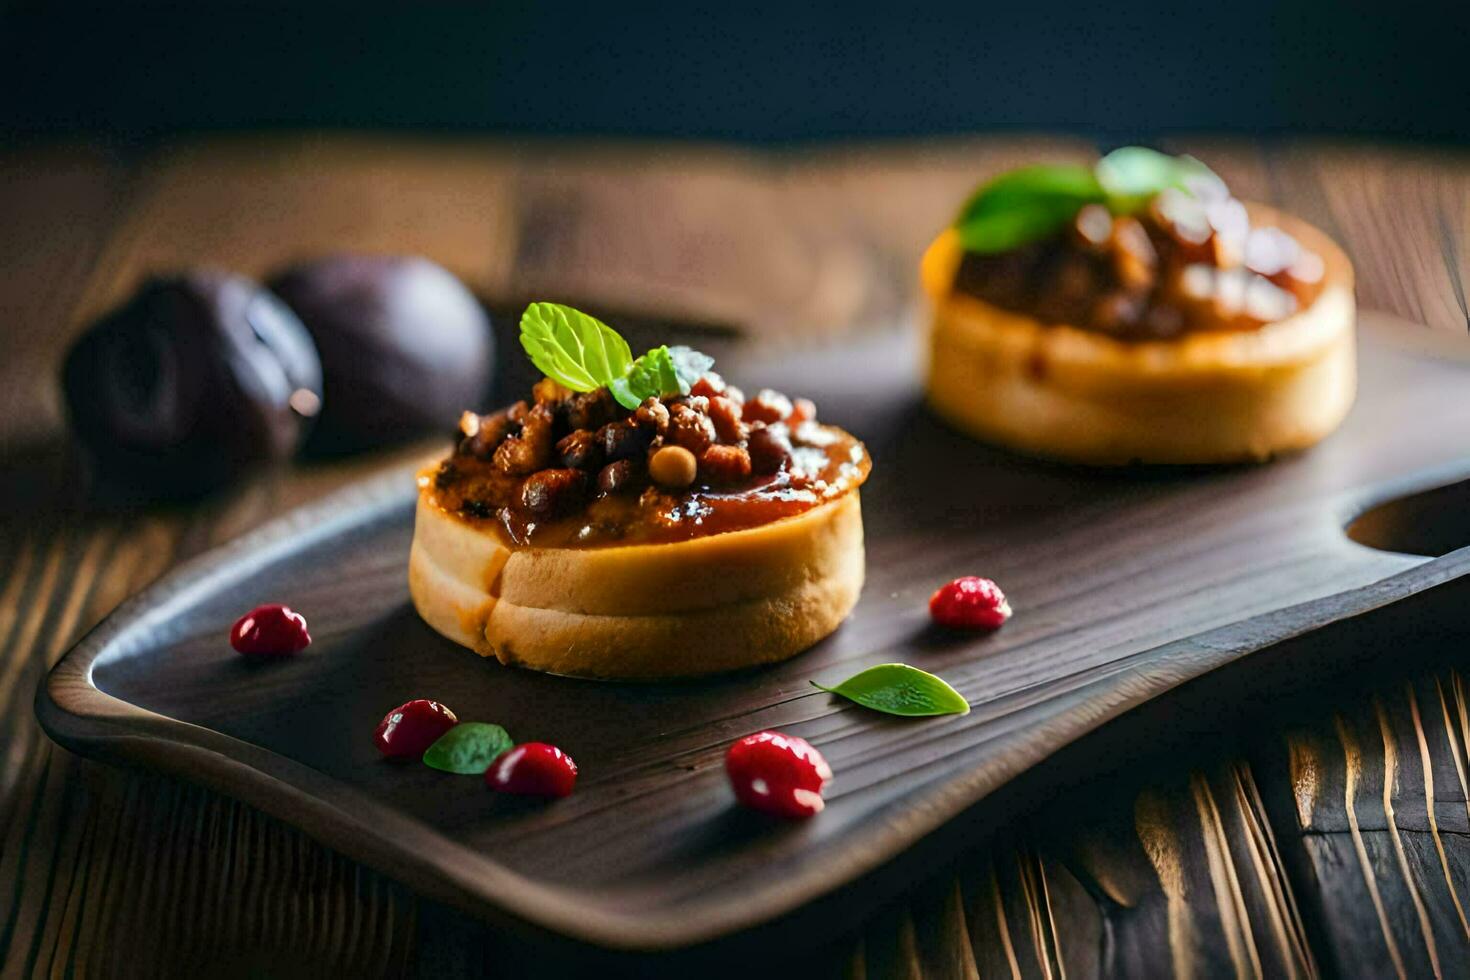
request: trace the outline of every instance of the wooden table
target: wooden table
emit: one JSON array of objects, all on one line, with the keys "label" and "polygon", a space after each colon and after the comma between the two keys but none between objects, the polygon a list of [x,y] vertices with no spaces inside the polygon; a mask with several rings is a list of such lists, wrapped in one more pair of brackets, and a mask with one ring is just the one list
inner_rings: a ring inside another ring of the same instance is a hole
[{"label": "wooden table", "polygon": [[[922,247],[979,177],[1022,160],[1087,158],[1095,148],[1076,141],[1016,137],[763,153],[695,146],[420,141],[334,135],[212,139],[131,152],[81,145],[23,149],[0,155],[0,699],[0,975],[181,974],[453,975],[569,968],[646,970],[682,964],[561,959],[433,905],[249,808],[158,776],[112,769],[72,757],[43,737],[29,708],[38,679],[86,628],[174,563],[338,485],[432,447],[273,472],[195,507],[103,509],[79,490],[54,383],[61,352],[87,318],[126,295],[145,272],[204,262],[260,274],[296,257],[334,249],[422,252],[458,273],[497,308],[551,295],[608,312],[786,337],[880,328],[912,315],[914,267]],[[1296,975],[1463,975],[1470,965],[1469,693],[1453,658],[1441,655],[1327,694],[1264,729],[1088,782],[1003,826],[876,917],[777,965],[825,975],[885,976]],[[1284,206],[1336,236],[1357,263],[1360,303],[1454,335],[1470,329],[1464,288],[1470,266],[1470,156],[1446,151],[1293,141],[1173,140],[1215,167],[1241,196]]]}]

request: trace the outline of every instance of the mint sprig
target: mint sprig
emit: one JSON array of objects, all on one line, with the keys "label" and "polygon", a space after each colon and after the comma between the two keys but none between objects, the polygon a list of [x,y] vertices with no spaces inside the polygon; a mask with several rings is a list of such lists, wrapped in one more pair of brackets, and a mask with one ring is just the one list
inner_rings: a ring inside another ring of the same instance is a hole
[{"label": "mint sprig", "polygon": [[529,305],[521,318],[520,337],[522,347],[541,371],[566,387],[579,392],[592,391],[627,373],[633,362],[631,351],[625,340],[614,330],[593,317],[561,304],[539,302]]},{"label": "mint sprig", "polygon": [[588,392],[605,386],[622,407],[635,410],[647,397],[688,394],[692,385],[713,366],[713,358],[684,346],[658,346],[635,360],[626,341],[615,330],[590,315],[560,304],[540,302],[529,305],[520,322],[520,343],[537,368],[548,377],[573,391]]},{"label": "mint sprig", "polygon": [[980,188],[965,205],[955,223],[962,247],[971,252],[986,253],[1003,252],[1044,237],[1064,226],[1086,204],[1103,202],[1107,196],[1092,169],[1079,165],[1036,165],[1005,173]]},{"label": "mint sprig", "polygon": [[1116,214],[1132,214],[1143,208],[1151,198],[1171,188],[1190,192],[1192,180],[1200,179],[1219,180],[1209,168],[1192,156],[1171,156],[1148,148],[1134,146],[1120,148],[1104,156],[1094,167],[1095,174],[1106,195],[1110,210]]},{"label": "mint sprig", "polygon": [[1030,166],[1004,173],[977,189],[962,209],[954,224],[962,247],[967,251],[984,254],[1003,252],[1047,237],[1065,227],[1085,205],[1104,204],[1114,215],[1135,214],[1153,197],[1170,188],[1188,192],[1194,179],[1219,180],[1205,165],[1190,156],[1171,156],[1143,147],[1125,147],[1110,152],[1092,167],[1074,164]]},{"label": "mint sprig", "polygon": [[900,662],[876,666],[865,670],[831,688],[812,681],[813,687],[841,696],[870,709],[893,715],[919,717],[953,714],[967,714],[971,709],[966,699],[940,677]]}]

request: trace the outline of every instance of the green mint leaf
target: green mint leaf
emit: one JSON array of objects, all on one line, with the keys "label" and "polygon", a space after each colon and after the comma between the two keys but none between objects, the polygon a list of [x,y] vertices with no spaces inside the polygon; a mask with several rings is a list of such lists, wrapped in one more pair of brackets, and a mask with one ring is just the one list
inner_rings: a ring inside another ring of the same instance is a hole
[{"label": "green mint leaf", "polygon": [[971,710],[968,702],[944,680],[932,674],[905,664],[895,663],[876,666],[863,671],[832,688],[811,682],[818,689],[844,697],[870,709],[893,715],[919,717],[953,714],[966,714]]},{"label": "green mint leaf", "polygon": [[523,314],[520,325],[520,342],[535,366],[547,376],[573,391],[586,392],[605,386],[627,374],[633,361],[629,346],[617,332],[593,317],[561,304],[540,302],[531,304]]},{"label": "green mint leaf", "polygon": [[1101,201],[1104,193],[1092,168],[1081,164],[1040,164],[1020,168],[1000,174],[975,192],[962,209],[957,223],[962,223],[971,218],[996,213],[1036,199],[1054,198]]},{"label": "green mint leaf", "polygon": [[954,224],[962,246],[967,251],[982,253],[1003,252],[1047,237],[1065,226],[1084,205],[1105,201],[1106,195],[1093,169],[1080,165],[1036,165],[1004,173],[980,188],[965,205]]},{"label": "green mint leaf", "polygon": [[1123,200],[1150,197],[1175,184],[1179,176],[1176,158],[1145,147],[1131,146],[1117,149],[1104,156],[1095,166],[1097,178],[1110,198]]},{"label": "green mint leaf", "polygon": [[650,396],[688,394],[693,383],[713,366],[713,358],[684,346],[654,348],[634,361],[628,344],[615,330],[595,318],[562,304],[539,302],[528,306],[520,322],[520,343],[537,368],[548,377],[573,391],[588,392],[606,386],[620,404],[632,411]]},{"label": "green mint leaf", "polygon": [[481,775],[497,757],[514,746],[513,741],[504,728],[494,724],[475,722],[459,723],[447,731],[425,751],[422,760],[429,767],[451,773],[470,775]]},{"label": "green mint leaf", "polygon": [[668,395],[688,394],[690,383],[681,378],[671,349],[666,346],[660,346],[649,351],[633,362],[625,377],[610,382],[608,386],[615,399],[625,408],[635,409],[645,398]]},{"label": "green mint leaf", "polygon": [[1203,164],[1190,156],[1171,156],[1145,147],[1131,146],[1117,149],[1104,156],[1095,167],[1097,180],[1107,194],[1109,207],[1114,213],[1125,214],[1135,212],[1153,197],[1170,188],[1188,190],[1188,182],[1193,178],[1219,179]]},{"label": "green mint leaf", "polygon": [[607,387],[614,398],[620,405],[631,410],[636,409],[642,400],[632,389],[627,378],[619,378],[609,383]]},{"label": "green mint leaf", "polygon": [[968,201],[954,224],[964,250],[981,254],[1002,252],[1046,238],[1060,230],[1087,204],[1104,203],[1115,214],[1134,214],[1155,196],[1171,187],[1193,193],[1197,181],[1221,182],[1203,163],[1189,156],[1172,156],[1144,147],[1124,147],[1107,154],[1092,168],[1079,165],[1036,165],[1004,173],[981,187]]}]

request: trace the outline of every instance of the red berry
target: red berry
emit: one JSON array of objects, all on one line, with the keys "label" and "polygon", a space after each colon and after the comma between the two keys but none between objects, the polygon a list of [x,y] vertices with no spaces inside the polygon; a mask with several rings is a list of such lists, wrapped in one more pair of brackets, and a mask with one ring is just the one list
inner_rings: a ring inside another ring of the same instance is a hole
[{"label": "red berry", "polygon": [[738,801],[747,807],[778,816],[790,818],[809,817],[821,811],[825,805],[821,794],[832,777],[832,770],[820,753],[804,739],[773,731],[764,731],[743,738],[732,745],[726,756],[726,770]]},{"label": "red berry", "polygon": [[1000,588],[992,580],[971,576],[956,579],[935,591],[930,600],[929,606],[932,619],[941,626],[958,629],[994,630],[1004,624],[1012,615],[1012,609]]},{"label": "red berry", "polygon": [[239,653],[256,656],[283,656],[297,653],[309,646],[311,639],[304,616],[281,604],[266,604],[257,607],[236,621],[230,633],[231,646]]},{"label": "red berry", "polygon": [[573,791],[578,771],[575,762],[557,747],[546,743],[534,742],[517,745],[499,756],[485,772],[486,784],[494,790],[520,795],[555,797],[566,797]]},{"label": "red berry", "polygon": [[425,699],[415,699],[401,705],[389,712],[378,725],[374,733],[374,743],[381,753],[390,758],[400,759],[421,758],[427,749],[446,732],[457,724],[458,720],[453,711],[438,702]]}]

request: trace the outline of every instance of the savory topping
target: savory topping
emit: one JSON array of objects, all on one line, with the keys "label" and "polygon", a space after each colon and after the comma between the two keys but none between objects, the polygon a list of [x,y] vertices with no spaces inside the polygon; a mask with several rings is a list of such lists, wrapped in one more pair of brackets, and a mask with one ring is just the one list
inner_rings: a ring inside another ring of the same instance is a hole
[{"label": "savory topping", "polygon": [[560,749],[547,743],[533,742],[515,746],[501,755],[484,773],[486,784],[496,791],[518,795],[559,798],[569,796],[574,788],[578,772],[575,762]]},{"label": "savory topping", "polygon": [[894,663],[877,666],[864,670],[831,688],[812,682],[814,687],[845,698],[870,709],[888,714],[909,717],[924,717],[951,714],[966,714],[971,710],[967,700],[941,678],[907,664]]},{"label": "savory topping", "polygon": [[666,445],[655,451],[649,458],[649,474],[653,481],[664,488],[673,489],[682,489],[691,485],[696,478],[698,462],[691,451],[680,445]]},{"label": "savory topping", "polygon": [[978,190],[961,212],[954,229],[965,252],[956,276],[956,288],[1000,307],[1056,324],[1067,324],[1132,340],[1166,338],[1200,330],[1248,330],[1288,317],[1317,298],[1324,275],[1323,261],[1278,227],[1252,225],[1245,205],[1233,198],[1221,180],[1197,161],[1132,146],[1112,152],[1091,168],[1078,165],[1028,167],[1002,175]]},{"label": "savory topping", "polygon": [[414,699],[395,708],[381,720],[374,733],[374,744],[383,755],[394,760],[420,759],[429,748],[459,722],[453,711],[438,702],[425,699]]},{"label": "savory topping", "polygon": [[257,607],[238,619],[231,630],[230,641],[233,648],[243,655],[268,657],[287,656],[303,651],[312,642],[305,619],[302,615],[281,604],[266,604]]},{"label": "savory topping", "polygon": [[996,630],[1012,616],[1012,609],[1004,593],[992,580],[973,576],[967,576],[953,580],[935,591],[929,601],[930,614],[936,624],[950,629]]},{"label": "savory topping", "polygon": [[591,317],[555,304],[539,303],[529,307],[522,322],[522,344],[547,376],[533,387],[532,398],[490,415],[463,414],[456,452],[421,481],[442,508],[465,520],[493,525],[514,545],[569,546],[673,541],[760,525],[809,510],[863,483],[871,466],[862,444],[840,429],[818,424],[813,403],[766,389],[750,400],[711,370],[712,359],[690,349],[659,347],[634,360],[618,333]]},{"label": "savory topping", "polygon": [[422,760],[426,766],[446,772],[464,775],[481,775],[494,760],[513,746],[513,741],[504,728],[495,724],[479,722],[463,722],[450,728],[424,751]]},{"label": "savory topping", "polygon": [[725,762],[727,774],[738,803],[755,810],[784,818],[806,818],[819,812],[826,806],[822,795],[833,775],[831,768],[818,750],[801,738],[774,731],[764,731],[739,739],[728,751]]}]

